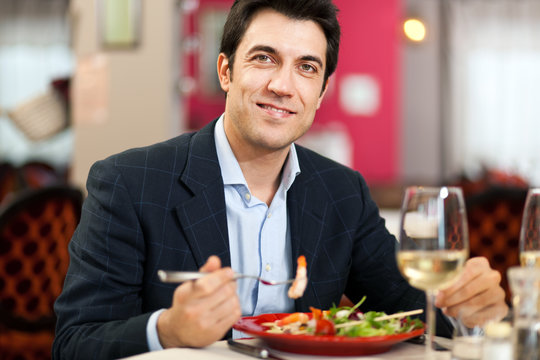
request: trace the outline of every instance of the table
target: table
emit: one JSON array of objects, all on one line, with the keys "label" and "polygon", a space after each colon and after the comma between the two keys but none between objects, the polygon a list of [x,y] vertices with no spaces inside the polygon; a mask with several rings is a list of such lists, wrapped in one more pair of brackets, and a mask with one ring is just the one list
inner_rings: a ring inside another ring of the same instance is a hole
[{"label": "table", "polygon": [[[255,358],[235,352],[229,349],[225,341],[219,341],[209,346],[201,349],[181,348],[169,349],[161,351],[146,353],[126,358],[124,360],[169,360],[188,359],[192,360],[221,359],[255,359]],[[356,357],[343,357],[321,356],[295,354],[271,350],[273,354],[288,360],[318,359],[325,360],[376,360],[389,359],[412,360],[424,360],[425,349],[423,345],[418,345],[404,342],[396,345],[388,352],[376,355]],[[436,360],[450,360],[450,351],[436,351]],[[249,344],[260,345],[259,340],[254,339],[237,340]]]}]

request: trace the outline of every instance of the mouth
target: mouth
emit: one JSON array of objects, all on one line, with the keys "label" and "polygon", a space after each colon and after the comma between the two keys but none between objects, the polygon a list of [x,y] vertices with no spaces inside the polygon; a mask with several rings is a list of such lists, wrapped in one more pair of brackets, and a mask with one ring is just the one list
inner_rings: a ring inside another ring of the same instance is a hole
[{"label": "mouth", "polygon": [[267,104],[258,103],[257,105],[261,108],[265,110],[270,111],[275,113],[279,113],[285,115],[291,115],[296,113],[287,109],[277,107]]}]

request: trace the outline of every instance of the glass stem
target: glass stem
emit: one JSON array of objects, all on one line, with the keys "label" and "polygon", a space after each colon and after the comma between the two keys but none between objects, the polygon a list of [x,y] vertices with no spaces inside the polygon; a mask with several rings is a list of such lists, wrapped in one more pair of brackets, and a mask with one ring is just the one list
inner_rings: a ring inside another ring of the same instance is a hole
[{"label": "glass stem", "polygon": [[434,359],[434,353],[433,349],[434,342],[436,317],[434,305],[435,300],[436,292],[432,290],[426,290],[426,318],[427,332],[426,347],[425,345],[426,351],[426,359]]}]

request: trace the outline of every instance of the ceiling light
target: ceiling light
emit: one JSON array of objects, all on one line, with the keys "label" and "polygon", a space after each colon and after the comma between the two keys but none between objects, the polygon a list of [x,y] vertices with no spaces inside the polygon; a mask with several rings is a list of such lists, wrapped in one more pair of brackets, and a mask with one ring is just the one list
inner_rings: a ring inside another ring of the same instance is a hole
[{"label": "ceiling light", "polygon": [[412,41],[416,42],[420,42],[424,40],[426,35],[426,28],[424,24],[421,20],[414,18],[409,18],[404,22],[403,29],[406,37]]}]

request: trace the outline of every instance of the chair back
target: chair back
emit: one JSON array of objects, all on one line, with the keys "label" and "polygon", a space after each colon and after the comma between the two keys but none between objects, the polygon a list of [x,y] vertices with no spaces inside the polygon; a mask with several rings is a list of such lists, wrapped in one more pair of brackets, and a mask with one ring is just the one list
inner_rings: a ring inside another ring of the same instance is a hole
[{"label": "chair back", "polygon": [[[69,261],[68,244],[80,219],[83,197],[82,192],[78,189],[66,185],[22,191],[5,207],[0,210],[0,270],[0,328],[4,334],[0,334],[6,340],[11,330],[19,333],[11,339],[22,339],[21,334],[45,331],[50,334],[45,345],[49,354],[54,332],[55,320],[53,305],[56,298],[61,292]],[[16,347],[15,341],[3,341],[1,353],[15,354],[14,349],[7,349],[6,346]],[[5,358],[27,359],[32,356],[13,355]],[[17,350],[24,352],[24,347],[21,342]]]},{"label": "chair back", "polygon": [[519,239],[522,215],[527,193],[527,188],[506,186],[489,186],[480,191],[465,196],[469,229],[470,256],[483,256],[488,259],[492,267],[500,272],[502,277],[501,284],[506,293],[506,301],[510,304],[511,296],[506,275],[508,267],[519,265]]}]

